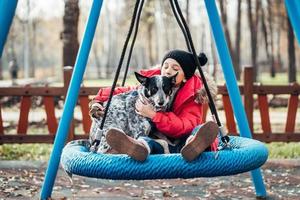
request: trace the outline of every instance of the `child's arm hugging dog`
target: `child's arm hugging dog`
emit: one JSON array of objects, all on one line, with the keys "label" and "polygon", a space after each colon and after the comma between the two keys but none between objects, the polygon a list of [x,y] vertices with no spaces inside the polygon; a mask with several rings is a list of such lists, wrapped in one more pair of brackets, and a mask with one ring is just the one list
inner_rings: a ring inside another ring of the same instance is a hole
[{"label": "child's arm hugging dog", "polygon": [[[102,97],[100,98],[95,98],[89,102],[89,113],[91,117],[99,119],[100,118],[104,115],[104,108],[102,105],[104,101],[108,100],[108,98],[107,94],[109,94],[110,90],[110,88],[104,88],[99,90],[97,97]],[[217,86],[212,76],[205,72],[204,73],[205,77],[211,94],[213,99],[216,99],[217,93]],[[197,91],[197,95],[195,101],[200,104],[204,104],[208,103],[208,97],[206,91],[204,87],[203,87]],[[115,94],[116,94],[128,91],[134,89],[136,89],[136,87],[120,87],[122,88],[117,88]]]}]

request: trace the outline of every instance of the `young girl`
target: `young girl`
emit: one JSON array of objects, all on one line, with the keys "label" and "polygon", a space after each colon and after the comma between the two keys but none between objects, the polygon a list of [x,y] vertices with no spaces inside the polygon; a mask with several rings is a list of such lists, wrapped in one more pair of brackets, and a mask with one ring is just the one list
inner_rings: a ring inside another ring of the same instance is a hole
[{"label": "young girl", "polygon": [[[203,125],[197,126],[202,123],[203,106],[202,105],[207,99],[200,76],[195,75],[196,65],[192,54],[188,52],[180,50],[172,50],[165,55],[162,61],[162,65],[160,69],[153,69],[141,71],[141,74],[148,77],[159,74],[170,77],[177,73],[176,80],[177,93],[173,102],[171,110],[166,112],[156,112],[150,104],[137,101],[135,106],[138,114],[148,118],[153,122],[156,130],[152,132],[149,137],[142,137],[135,139],[128,136],[121,130],[112,127],[106,134],[106,139],[111,148],[118,153],[126,154],[138,161],[144,161],[149,154],[168,153],[177,153],[181,152],[183,157],[188,161],[192,161],[201,153],[209,147],[214,152],[217,148],[217,142],[218,127],[216,123],[212,122],[208,122]],[[103,102],[107,100],[109,95],[110,89],[100,89],[97,95],[91,104],[91,109],[90,114],[94,117],[100,117],[103,113],[103,108],[99,102]],[[214,96],[216,95],[216,87],[213,81],[208,78],[208,84]],[[115,89],[114,94],[125,92],[134,88],[130,87],[124,87]],[[199,57],[199,61],[202,66],[206,64],[207,60],[206,56],[202,53]]]}]

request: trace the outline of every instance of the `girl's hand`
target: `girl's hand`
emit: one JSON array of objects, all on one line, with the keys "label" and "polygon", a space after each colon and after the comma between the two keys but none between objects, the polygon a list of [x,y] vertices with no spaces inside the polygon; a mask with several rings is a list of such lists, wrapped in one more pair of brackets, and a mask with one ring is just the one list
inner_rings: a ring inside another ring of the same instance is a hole
[{"label": "girl's hand", "polygon": [[147,102],[143,103],[138,99],[136,102],[135,106],[136,110],[136,113],[142,116],[152,119],[155,115],[156,113],[153,107],[150,103]]},{"label": "girl's hand", "polygon": [[104,113],[104,107],[99,103],[94,103],[90,106],[89,115],[94,118],[99,119],[102,117],[103,117]]}]

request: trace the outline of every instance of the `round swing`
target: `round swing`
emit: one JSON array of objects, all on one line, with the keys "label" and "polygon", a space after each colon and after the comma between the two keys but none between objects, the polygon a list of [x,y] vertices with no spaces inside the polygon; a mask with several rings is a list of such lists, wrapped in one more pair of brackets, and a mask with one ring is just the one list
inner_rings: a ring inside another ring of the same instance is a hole
[{"label": "round swing", "polygon": [[[191,162],[186,162],[180,154],[171,154],[149,155],[145,162],[139,162],[132,159],[129,156],[121,154],[98,154],[90,151],[90,145],[88,140],[74,141],[70,142],[64,147],[61,158],[61,164],[67,173],[90,177],[120,180],[132,180],[174,178],[183,178],[208,177],[232,175],[257,169],[265,163],[268,157],[268,150],[264,144],[256,140],[234,136],[227,136],[220,121],[212,98],[193,45],[191,35],[182,14],[179,6],[177,0],[170,0],[172,10],[183,33],[189,50],[193,54],[198,67],[199,72],[208,96],[210,109],[214,119],[220,128],[220,150],[216,152],[203,152],[198,158]],[[128,57],[127,66],[122,84],[125,84],[130,59],[135,40],[137,33],[140,16],[144,2],[144,0],[137,0],[134,11],[130,27],[124,46],[107,105],[100,128],[103,128],[107,112],[120,71],[129,39],[135,25],[135,31]],[[92,145],[96,145],[100,142],[96,140]]]},{"label": "round swing", "polygon": [[134,160],[128,156],[123,154],[97,154],[89,151],[85,143],[89,141],[84,141],[80,144],[72,142],[69,143],[64,147],[61,159],[62,166],[69,174],[73,174],[90,177],[106,179],[123,180],[134,180],[174,178],[184,178],[209,177],[233,175],[253,170],[263,165],[268,157],[268,151],[264,144],[256,140],[234,136],[229,136],[231,148],[226,148],[218,152],[203,152],[198,158],[191,162],[186,162],[180,154],[163,154],[149,155],[146,161],[142,163]]}]

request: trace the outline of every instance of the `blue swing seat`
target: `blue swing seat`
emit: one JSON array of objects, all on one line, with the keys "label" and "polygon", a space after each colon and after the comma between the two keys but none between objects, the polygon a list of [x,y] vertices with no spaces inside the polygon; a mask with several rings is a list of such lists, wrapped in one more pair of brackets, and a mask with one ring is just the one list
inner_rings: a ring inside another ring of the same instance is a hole
[{"label": "blue swing seat", "polygon": [[234,136],[230,136],[231,149],[224,149],[219,152],[217,158],[215,158],[216,152],[203,152],[198,158],[191,162],[186,162],[180,154],[168,154],[150,155],[145,162],[141,163],[132,159],[128,156],[123,154],[100,154],[89,152],[88,148],[82,143],[82,144],[72,141],[65,146],[62,153],[61,163],[66,172],[77,175],[104,179],[123,180],[134,180],[157,179],[208,177],[223,176],[233,175],[249,171],[258,168],[264,164],[268,157],[268,151],[265,145],[257,140]]}]

